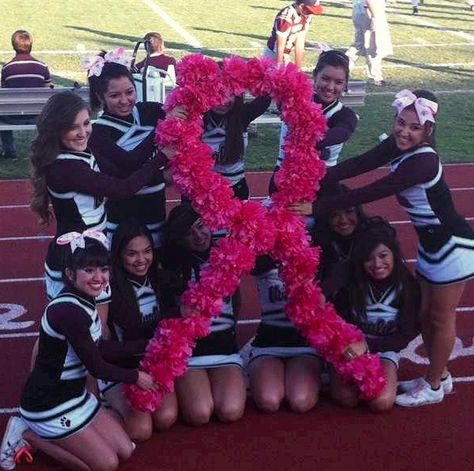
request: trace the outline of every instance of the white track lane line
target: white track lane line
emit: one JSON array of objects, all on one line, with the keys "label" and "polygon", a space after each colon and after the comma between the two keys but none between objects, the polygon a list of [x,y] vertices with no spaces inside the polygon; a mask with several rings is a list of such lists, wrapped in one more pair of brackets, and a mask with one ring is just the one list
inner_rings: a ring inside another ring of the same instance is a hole
[{"label": "white track lane line", "polygon": [[203,48],[203,45],[193,36],[189,33],[183,28],[173,19],[155,2],[151,0],[142,0],[145,5],[147,6],[155,13],[166,23],[191,46],[194,48]]},{"label": "white track lane line", "polygon": [[[0,339],[22,338],[33,337],[37,337],[39,334],[39,332],[18,332],[16,333],[12,333],[0,334]],[[259,318],[237,320],[237,325],[255,325],[260,322],[260,318]],[[466,306],[464,307],[458,307],[456,310],[457,313],[467,313],[474,312],[474,306]]]}]

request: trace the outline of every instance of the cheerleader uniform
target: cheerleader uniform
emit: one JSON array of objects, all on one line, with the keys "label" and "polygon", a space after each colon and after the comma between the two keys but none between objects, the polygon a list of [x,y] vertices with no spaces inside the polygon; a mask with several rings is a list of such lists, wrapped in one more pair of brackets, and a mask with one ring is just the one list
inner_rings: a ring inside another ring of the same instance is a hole
[{"label": "cheerleader uniform", "polygon": [[56,440],[63,439],[82,430],[90,424],[100,409],[98,401],[86,388],[87,372],[97,377],[130,383],[135,383],[138,378],[138,370],[126,370],[107,363],[103,360],[96,345],[101,336],[101,325],[94,299],[72,288],[67,288],[47,306],[41,321],[38,356],[34,368],[27,381],[21,397],[20,414],[30,429],[39,436],[48,440]]},{"label": "cheerleader uniform", "polygon": [[[196,345],[188,362],[188,369],[201,369],[214,368],[226,366],[243,366],[243,362],[238,349],[236,341],[236,321],[233,309],[232,298],[224,298],[221,314],[212,320],[209,335],[204,338],[198,340]],[[202,258],[195,254],[191,254],[191,262],[190,281],[198,281],[200,277],[200,269],[206,265],[206,257]]]},{"label": "cheerleader uniform", "polygon": [[259,266],[254,273],[257,283],[261,309],[261,320],[255,337],[251,344],[251,350],[249,356],[249,363],[258,358],[268,356],[284,359],[299,356],[318,356],[317,351],[308,345],[307,341],[303,338],[284,311],[286,300],[283,284],[279,276],[278,271],[274,264],[270,263],[271,269],[263,269],[263,265],[269,265],[269,258],[260,256]]},{"label": "cheerleader uniform", "polygon": [[[137,103],[130,116],[123,118],[111,115],[104,112],[93,125],[93,130],[90,140],[91,149],[99,157],[114,163],[120,170],[124,176],[137,169],[149,158],[155,154],[154,133],[157,120],[166,118],[161,103]],[[165,181],[162,172],[136,192],[133,197],[109,198],[106,204],[107,216],[107,235],[111,239],[116,228],[122,221],[131,218],[135,218],[149,229],[153,236],[155,247],[159,246],[160,234],[165,223],[166,215]]]},{"label": "cheerleader uniform", "polygon": [[340,292],[336,299],[335,304],[337,311],[343,315],[347,321],[357,326],[364,333],[370,353],[379,353],[381,359],[392,361],[398,368],[399,360],[399,352],[409,344],[419,333],[419,327],[417,323],[417,318],[421,300],[419,287],[414,279],[410,277],[403,289],[408,291],[403,298],[410,301],[403,303],[401,293],[402,287],[389,282],[369,283],[369,288],[366,300],[366,316],[363,318],[355,311],[350,302],[349,290],[345,289]]},{"label": "cheerleader uniform", "polygon": [[[235,196],[242,200],[248,200],[250,196],[249,190],[245,176],[244,155],[239,155],[232,158],[232,162],[227,163],[223,162],[227,129],[227,116],[218,114],[211,111],[204,116],[204,131],[202,137],[203,142],[207,144],[211,147],[215,161],[214,170],[228,180],[234,192]],[[242,107],[242,113],[240,119],[240,126],[243,131],[244,145],[244,152],[248,144],[248,134],[246,130],[249,124],[268,109],[271,101],[270,97],[258,97],[248,103],[244,103]]]},{"label": "cheerleader uniform", "polygon": [[[324,161],[327,168],[337,165],[339,157],[345,143],[351,136],[354,132],[357,126],[358,117],[351,109],[345,106],[338,100],[324,106],[315,95],[313,101],[322,105],[323,114],[327,121],[328,129],[323,139],[316,144],[316,149],[320,150],[320,159]],[[286,124],[282,123],[280,130],[280,134],[279,153],[275,170],[270,182],[270,186],[269,191],[271,195],[277,190],[274,181],[275,172],[279,170],[284,160],[284,153],[283,144],[288,132]]]},{"label": "cheerleader uniform", "polygon": [[352,190],[344,195],[324,198],[315,204],[315,215],[380,199],[395,194],[400,205],[407,213],[419,237],[418,252],[416,268],[417,274],[430,283],[442,285],[466,281],[474,276],[474,233],[465,219],[456,212],[449,189],[444,180],[441,163],[436,151],[426,144],[401,152],[396,146],[393,135],[374,148],[361,156],[344,162],[328,171],[326,178],[328,184],[364,173],[386,164],[390,164],[390,174],[364,187]]},{"label": "cheerleader uniform", "polygon": [[[153,336],[159,321],[164,317],[169,317],[170,313],[177,315],[176,309],[158,300],[156,284],[148,278],[140,279],[131,276],[128,281],[133,291],[136,303],[129,303],[112,279],[111,285],[112,289],[112,300],[110,304],[108,316],[108,324],[114,341],[107,342],[101,350],[104,358],[117,365],[124,368],[137,368],[149,341]],[[121,383],[114,381],[108,381],[101,379],[98,382],[99,389],[102,394]]]},{"label": "cheerleader uniform", "polygon": [[[106,226],[105,197],[124,197],[133,193],[151,180],[155,175],[160,173],[160,168],[163,164],[163,159],[151,162],[125,179],[113,177],[102,173],[94,155],[88,152],[75,152],[67,150],[60,153],[52,165],[47,168],[46,175],[47,188],[54,212],[57,226],[55,239],[49,245],[46,257],[45,267],[46,290],[49,299],[53,299],[63,288],[62,272],[65,254],[69,247],[56,244],[56,238],[63,234],[73,231],[82,232],[87,229],[104,230]],[[114,167],[106,162],[100,162],[100,168],[113,173]],[[100,301],[105,302],[109,301],[108,294],[104,292]]]}]

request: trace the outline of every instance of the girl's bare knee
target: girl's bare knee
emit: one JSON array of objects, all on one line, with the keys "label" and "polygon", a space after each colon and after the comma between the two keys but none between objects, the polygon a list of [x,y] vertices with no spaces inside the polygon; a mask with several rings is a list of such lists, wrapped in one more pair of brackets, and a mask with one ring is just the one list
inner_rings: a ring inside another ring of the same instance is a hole
[{"label": "girl's bare knee", "polygon": [[213,412],[214,406],[212,402],[207,403],[195,404],[192,410],[188,411],[183,417],[186,422],[194,426],[201,426],[209,423],[211,417]]},{"label": "girl's bare knee", "polygon": [[391,396],[384,396],[374,399],[369,402],[369,408],[374,412],[384,412],[388,411],[392,409],[394,404],[395,398]]},{"label": "girl's bare knee", "polygon": [[284,397],[284,395],[276,391],[271,392],[267,392],[259,395],[253,398],[258,409],[268,413],[272,413],[278,411],[280,407]]},{"label": "girl's bare knee", "polygon": [[318,396],[314,392],[304,391],[300,391],[294,394],[293,394],[288,397],[288,403],[292,411],[299,413],[304,413],[312,409],[316,404],[318,400]]},{"label": "girl's bare knee", "polygon": [[217,418],[222,422],[228,423],[233,422],[239,420],[242,416],[244,412],[244,405],[236,403],[225,404],[217,407],[215,411]]},{"label": "girl's bare knee", "polygon": [[109,452],[111,453],[104,453],[100,456],[98,461],[94,463],[90,464],[91,471],[114,471],[118,468],[119,464],[119,457],[115,453]]},{"label": "girl's bare knee", "polygon": [[127,421],[125,422],[127,432],[131,439],[135,442],[142,442],[150,439],[152,435],[153,429],[151,420],[147,421],[143,420],[138,421],[137,419],[133,421]]},{"label": "girl's bare knee", "polygon": [[169,410],[163,411],[158,415],[153,417],[153,421],[154,429],[158,431],[163,431],[167,430],[173,426],[177,419],[177,410],[173,410]]}]

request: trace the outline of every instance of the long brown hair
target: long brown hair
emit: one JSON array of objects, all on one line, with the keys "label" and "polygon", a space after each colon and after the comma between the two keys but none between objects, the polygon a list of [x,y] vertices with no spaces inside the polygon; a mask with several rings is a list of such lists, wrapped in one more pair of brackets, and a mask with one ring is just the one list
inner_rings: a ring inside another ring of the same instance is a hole
[{"label": "long brown hair", "polygon": [[78,113],[84,109],[89,109],[87,104],[76,94],[72,92],[62,92],[52,96],[47,102],[37,120],[37,128],[38,134],[31,144],[31,161],[30,180],[33,188],[30,208],[39,215],[41,224],[47,225],[51,222],[52,214],[49,208],[49,198],[46,179],[47,168],[54,163],[60,152],[61,138],[67,131],[71,129]]}]

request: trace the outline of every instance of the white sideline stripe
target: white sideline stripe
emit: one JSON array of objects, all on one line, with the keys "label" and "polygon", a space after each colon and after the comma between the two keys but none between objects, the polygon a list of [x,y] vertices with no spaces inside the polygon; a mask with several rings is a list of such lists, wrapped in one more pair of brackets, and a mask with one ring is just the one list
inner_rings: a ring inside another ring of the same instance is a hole
[{"label": "white sideline stripe", "polygon": [[29,236],[9,237],[4,237],[0,238],[0,242],[13,241],[35,240],[49,240],[54,238],[54,236],[44,235],[40,236]]},{"label": "white sideline stripe", "polygon": [[44,281],[45,278],[43,277],[32,277],[30,278],[16,278],[4,279],[0,279],[0,284],[3,283],[16,283],[31,282]]},{"label": "white sideline stripe", "polygon": [[474,36],[470,34],[460,31],[445,27],[437,23],[430,21],[426,19],[415,16],[409,16],[406,14],[394,14],[394,15],[402,17],[406,20],[408,19],[423,26],[428,26],[436,29],[442,32],[460,37],[474,44]]},{"label": "white sideline stripe", "polygon": [[203,48],[202,44],[193,36],[185,30],[174,20],[157,4],[151,0],[142,0],[144,4],[150,8],[154,12],[178,34],[186,40],[192,47],[197,48]]},{"label": "white sideline stripe", "polygon": [[[456,42],[448,43],[444,42],[440,43],[429,43],[423,40],[423,43],[394,44],[392,48],[419,48],[442,47],[473,47],[474,43],[470,42]],[[79,51],[75,49],[65,50],[35,50],[35,54],[38,55],[90,55],[96,54],[101,47],[96,48],[98,49],[84,50]],[[245,51],[258,50],[264,47],[264,42],[260,43],[257,41],[248,41],[253,47],[211,47],[215,50],[230,52],[235,51]],[[339,45],[332,45],[333,48],[338,49],[347,49],[351,44]],[[0,55],[5,55],[12,56],[12,50],[0,50]],[[168,51],[179,52],[183,52],[183,50],[169,47],[165,47]],[[126,49],[127,53],[132,54],[133,49]],[[309,49],[310,45],[305,48]],[[203,48],[207,46],[199,46]],[[418,41],[422,41],[420,38]]]},{"label": "white sideline stripe", "polygon": [[[38,336],[39,332],[20,332],[16,333],[0,334],[0,339],[5,338],[12,338],[33,337]],[[238,325],[254,325],[260,323],[260,318],[253,319],[249,319],[239,320],[237,322]],[[455,312],[474,312],[474,306],[470,306],[466,307],[458,307]]]},{"label": "white sideline stripe", "polygon": [[[54,238],[54,236],[46,235],[42,235],[38,236],[26,236],[0,237],[0,242],[17,241],[32,240],[36,240],[45,241],[50,240]],[[397,225],[411,224],[411,220],[397,220],[395,221],[390,221],[389,220],[390,224]],[[465,217],[464,219],[467,221],[474,221],[474,217]],[[252,199],[258,200],[264,197],[253,197]],[[179,202],[179,200],[168,200],[171,202]]]},{"label": "white sideline stripe", "polygon": [[[0,210],[21,209],[29,208],[29,205],[0,205]],[[470,191],[474,190],[474,187],[461,187],[457,188],[450,188],[450,191],[454,192],[461,191]],[[260,200],[266,198],[266,196],[251,196],[250,200],[251,199],[256,200]],[[167,199],[167,203],[177,203],[181,201],[178,199]],[[246,172],[247,174],[266,173],[268,172]],[[443,166],[447,166],[444,163]],[[0,182],[1,185],[1,179]]]},{"label": "white sideline stripe", "polygon": [[19,409],[17,408],[0,408],[0,414],[14,414],[18,413]]}]

